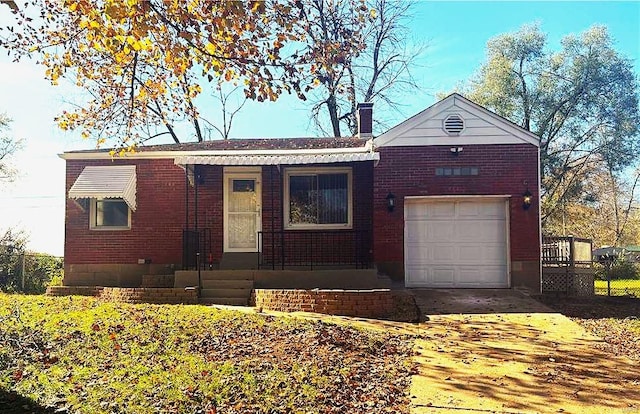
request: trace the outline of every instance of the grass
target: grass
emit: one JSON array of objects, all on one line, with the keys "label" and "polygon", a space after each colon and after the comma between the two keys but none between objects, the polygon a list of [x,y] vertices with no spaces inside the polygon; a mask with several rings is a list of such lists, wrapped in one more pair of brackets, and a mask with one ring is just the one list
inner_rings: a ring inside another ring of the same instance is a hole
[{"label": "grass", "polygon": [[[612,293],[617,295],[620,294],[631,295],[635,296],[640,297],[640,279],[617,279],[611,281],[611,287]],[[601,295],[606,295],[608,291],[607,281],[599,280],[595,280],[595,293]]]},{"label": "grass", "polygon": [[24,401],[33,401],[33,406],[23,412],[47,412],[110,413],[201,412],[205,413],[348,412],[406,412],[408,408],[407,394],[411,369],[410,358],[412,339],[408,337],[288,317],[276,317],[191,305],[133,305],[105,303],[86,297],[60,297],[60,298],[0,294],[0,412],[22,412],[15,405],[24,406]]}]

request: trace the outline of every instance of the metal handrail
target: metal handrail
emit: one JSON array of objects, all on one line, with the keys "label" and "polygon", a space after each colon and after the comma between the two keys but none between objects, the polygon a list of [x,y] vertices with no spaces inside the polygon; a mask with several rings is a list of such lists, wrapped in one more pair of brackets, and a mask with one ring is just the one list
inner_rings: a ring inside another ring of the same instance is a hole
[{"label": "metal handrail", "polygon": [[284,269],[286,267],[306,267],[312,269],[325,266],[339,266],[361,268],[369,268],[371,264],[371,235],[370,231],[350,230],[279,230],[275,231],[258,231],[258,268]]}]

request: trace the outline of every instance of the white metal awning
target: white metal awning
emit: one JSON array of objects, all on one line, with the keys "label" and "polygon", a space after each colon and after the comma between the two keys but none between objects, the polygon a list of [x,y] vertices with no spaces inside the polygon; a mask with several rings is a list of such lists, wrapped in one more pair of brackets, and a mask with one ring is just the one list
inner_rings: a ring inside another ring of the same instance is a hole
[{"label": "white metal awning", "polygon": [[70,189],[67,196],[72,199],[95,198],[122,198],[134,212],[136,209],[136,169],[135,165],[124,165],[120,166],[89,166],[85,167]]},{"label": "white metal awning", "polygon": [[179,156],[174,159],[175,165],[212,165],[235,166],[266,165],[283,165],[306,164],[346,162],[369,161],[378,161],[380,157],[378,152],[345,152],[343,153],[294,154],[252,155],[207,155]]}]

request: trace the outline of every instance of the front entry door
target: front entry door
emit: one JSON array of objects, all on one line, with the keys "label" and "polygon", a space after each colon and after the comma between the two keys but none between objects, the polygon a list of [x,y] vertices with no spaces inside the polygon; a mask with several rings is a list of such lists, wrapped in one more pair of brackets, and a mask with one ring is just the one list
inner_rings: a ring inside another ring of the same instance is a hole
[{"label": "front entry door", "polygon": [[258,239],[257,234],[261,229],[261,185],[260,181],[261,173],[257,172],[225,172],[224,177],[224,252],[258,252]]}]

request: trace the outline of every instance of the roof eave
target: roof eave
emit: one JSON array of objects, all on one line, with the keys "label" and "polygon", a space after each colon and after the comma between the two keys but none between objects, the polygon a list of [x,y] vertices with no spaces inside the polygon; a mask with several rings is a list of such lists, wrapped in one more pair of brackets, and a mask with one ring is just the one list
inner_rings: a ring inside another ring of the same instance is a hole
[{"label": "roof eave", "polygon": [[[260,150],[218,150],[174,151],[139,151],[132,153],[128,153],[121,157],[123,159],[172,159],[177,157],[194,156],[248,156],[279,155],[283,156],[292,155],[317,155],[332,154],[355,153],[364,153],[373,151],[373,140],[368,140],[364,146],[356,147],[334,148],[296,149]],[[86,160],[119,158],[112,156],[109,152],[101,151],[93,152],[68,152],[57,155],[64,160]]]}]

